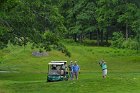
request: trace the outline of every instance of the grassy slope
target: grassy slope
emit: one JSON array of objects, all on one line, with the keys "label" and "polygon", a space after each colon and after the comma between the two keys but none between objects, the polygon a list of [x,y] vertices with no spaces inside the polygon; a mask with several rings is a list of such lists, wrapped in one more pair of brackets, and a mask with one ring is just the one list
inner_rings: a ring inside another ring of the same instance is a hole
[{"label": "grassy slope", "polygon": [[[81,93],[131,93],[139,93],[140,91],[139,86],[140,88],[140,54],[136,54],[136,52],[131,50],[114,49],[105,47],[91,47],[79,45],[76,44],[72,45],[66,44],[68,48],[71,52],[72,53],[72,57],[70,58],[66,57],[61,53],[57,51],[53,51],[49,52],[49,56],[45,57],[34,57],[31,55],[32,51],[29,47],[25,48],[26,49],[19,47],[10,47],[6,49],[0,51],[0,55],[2,56],[0,60],[0,70],[5,70],[16,71],[18,72],[4,73],[0,73],[0,93],[65,93],[70,93],[74,92]],[[51,61],[52,60],[77,60],[81,68],[81,73],[79,77],[79,80],[59,82],[47,83],[46,82],[47,63]],[[102,79],[100,66],[98,65],[98,61],[103,58],[104,58],[108,65],[108,78],[104,80]]]}]

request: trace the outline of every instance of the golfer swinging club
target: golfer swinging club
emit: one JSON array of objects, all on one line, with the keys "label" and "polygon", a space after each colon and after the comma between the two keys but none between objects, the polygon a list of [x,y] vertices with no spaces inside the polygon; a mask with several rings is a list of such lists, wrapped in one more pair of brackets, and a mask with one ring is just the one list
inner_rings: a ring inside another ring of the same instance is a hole
[{"label": "golfer swinging club", "polygon": [[103,78],[106,78],[107,74],[107,66],[105,61],[103,60],[99,62],[100,67],[101,65],[102,71]]}]

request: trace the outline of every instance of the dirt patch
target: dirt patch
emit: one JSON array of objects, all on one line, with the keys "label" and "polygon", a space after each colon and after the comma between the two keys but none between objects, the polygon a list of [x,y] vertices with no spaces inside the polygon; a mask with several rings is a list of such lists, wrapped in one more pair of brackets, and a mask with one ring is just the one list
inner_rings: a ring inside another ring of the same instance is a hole
[{"label": "dirt patch", "polygon": [[32,55],[38,57],[44,56],[48,56],[48,52],[41,52],[41,53],[37,51],[32,52]]}]

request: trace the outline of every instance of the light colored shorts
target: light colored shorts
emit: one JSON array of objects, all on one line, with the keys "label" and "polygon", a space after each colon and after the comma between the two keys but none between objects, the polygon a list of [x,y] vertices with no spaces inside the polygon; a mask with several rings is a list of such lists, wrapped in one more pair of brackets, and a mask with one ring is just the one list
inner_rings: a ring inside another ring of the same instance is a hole
[{"label": "light colored shorts", "polygon": [[107,75],[107,69],[106,69],[102,71],[103,76]]}]

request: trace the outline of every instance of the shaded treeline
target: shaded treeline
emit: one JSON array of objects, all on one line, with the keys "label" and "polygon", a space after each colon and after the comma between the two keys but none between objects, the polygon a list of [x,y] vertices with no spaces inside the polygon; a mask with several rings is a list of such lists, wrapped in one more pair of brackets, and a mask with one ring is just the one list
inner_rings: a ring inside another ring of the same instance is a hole
[{"label": "shaded treeline", "polygon": [[128,0],[1,0],[0,3],[0,47],[2,48],[6,47],[9,42],[16,45],[26,46],[27,43],[30,42],[34,45],[32,48],[36,47],[41,49],[45,49],[47,52],[53,48],[60,50],[68,55],[70,55],[66,48],[58,41],[62,38],[72,39],[76,42],[84,43],[82,42],[87,39],[92,40],[96,40],[96,45],[108,45],[110,40],[112,45],[113,46],[123,48],[129,48],[138,50],[138,47],[140,43],[140,11],[139,7],[140,3],[138,0],[132,0],[134,1]]}]

